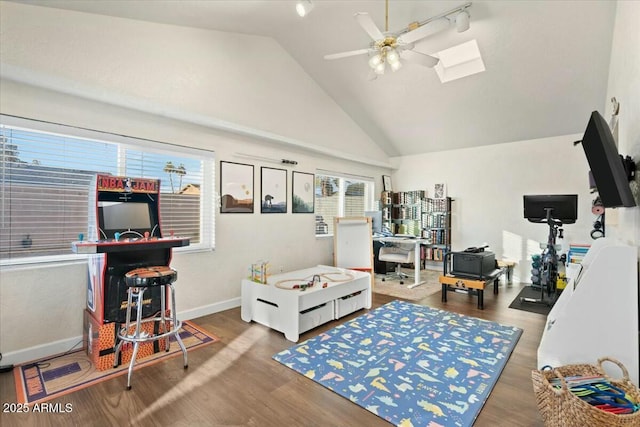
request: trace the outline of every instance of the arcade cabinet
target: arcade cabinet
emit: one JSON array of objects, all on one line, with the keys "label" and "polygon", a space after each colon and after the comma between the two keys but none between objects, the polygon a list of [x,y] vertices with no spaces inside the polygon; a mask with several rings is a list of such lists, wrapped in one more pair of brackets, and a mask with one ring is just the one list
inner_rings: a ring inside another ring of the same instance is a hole
[{"label": "arcade cabinet", "polygon": [[[88,353],[97,369],[102,370],[113,367],[117,332],[125,321],[127,301],[126,273],[137,268],[153,266],[170,266],[173,247],[189,246],[189,239],[172,236],[163,237],[160,222],[159,208],[160,204],[160,181],[155,179],[135,178],[99,174],[93,179],[89,202],[88,237],[72,243],[73,252],[88,254],[88,277],[84,332]],[[143,317],[153,316],[160,311],[160,288],[146,292],[143,307]],[[146,343],[137,356],[144,357],[158,351],[162,343]],[[126,363],[127,351],[122,351],[122,362]]]}]

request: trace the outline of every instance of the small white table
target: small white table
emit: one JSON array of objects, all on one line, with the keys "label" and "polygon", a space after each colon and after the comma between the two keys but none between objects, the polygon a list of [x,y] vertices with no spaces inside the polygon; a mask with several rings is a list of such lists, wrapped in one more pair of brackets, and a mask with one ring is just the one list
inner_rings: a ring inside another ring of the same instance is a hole
[{"label": "small white table", "polygon": [[[320,265],[315,267],[270,276],[265,285],[246,279],[242,280],[241,299],[241,319],[247,322],[254,321],[284,333],[287,340],[298,342],[300,334],[332,320],[337,319],[363,308],[371,308],[371,274],[364,272]],[[299,285],[304,285],[313,279],[314,275],[318,275],[321,279],[311,287],[304,289],[284,289]]]}]

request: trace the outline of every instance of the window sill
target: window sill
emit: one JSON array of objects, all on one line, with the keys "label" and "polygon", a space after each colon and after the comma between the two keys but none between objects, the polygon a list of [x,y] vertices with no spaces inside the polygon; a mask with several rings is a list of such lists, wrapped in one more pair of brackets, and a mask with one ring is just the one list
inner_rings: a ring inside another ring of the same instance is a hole
[{"label": "window sill", "polygon": [[315,235],[316,239],[323,239],[332,238],[334,237],[333,234],[323,234],[321,235]]},{"label": "window sill", "polygon": [[[7,270],[22,269],[34,267],[59,267],[63,265],[72,265],[81,263],[86,264],[89,255],[83,254],[70,254],[68,255],[62,255],[41,257],[25,258],[18,258],[6,260],[0,260],[0,268],[3,270]],[[213,252],[215,248],[199,246],[193,246],[195,247],[173,248],[174,254],[184,254],[206,252]]]}]

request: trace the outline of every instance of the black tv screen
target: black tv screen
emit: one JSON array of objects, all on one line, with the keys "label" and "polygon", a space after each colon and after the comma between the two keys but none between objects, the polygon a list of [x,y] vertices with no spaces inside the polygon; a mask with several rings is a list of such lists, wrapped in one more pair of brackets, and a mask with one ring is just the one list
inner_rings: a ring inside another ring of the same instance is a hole
[{"label": "black tv screen", "polygon": [[598,192],[604,207],[631,207],[636,206],[627,177],[622,158],[619,154],[612,134],[608,125],[605,120],[597,111],[593,110],[582,140],[582,145]]},{"label": "black tv screen", "polygon": [[547,218],[547,211],[550,211],[552,219],[558,220],[565,224],[573,224],[577,219],[578,194],[570,194],[568,195],[523,195],[524,217],[531,222],[546,222]]},{"label": "black tv screen", "polygon": [[121,233],[128,231],[135,231],[141,235],[146,231],[151,231],[152,227],[152,218],[149,203],[127,201],[129,202],[98,202],[99,225],[106,238],[111,238],[116,232]]}]

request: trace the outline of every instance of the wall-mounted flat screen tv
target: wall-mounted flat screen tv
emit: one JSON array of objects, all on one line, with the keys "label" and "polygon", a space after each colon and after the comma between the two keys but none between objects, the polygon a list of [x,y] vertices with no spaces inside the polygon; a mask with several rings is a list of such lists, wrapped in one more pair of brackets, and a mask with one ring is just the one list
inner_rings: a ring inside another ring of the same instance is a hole
[{"label": "wall-mounted flat screen tv", "polygon": [[612,134],[608,125],[603,117],[597,111],[593,110],[582,140],[582,145],[598,192],[604,206],[609,208],[614,207],[632,207],[636,205],[625,170],[623,158],[619,154]]}]

